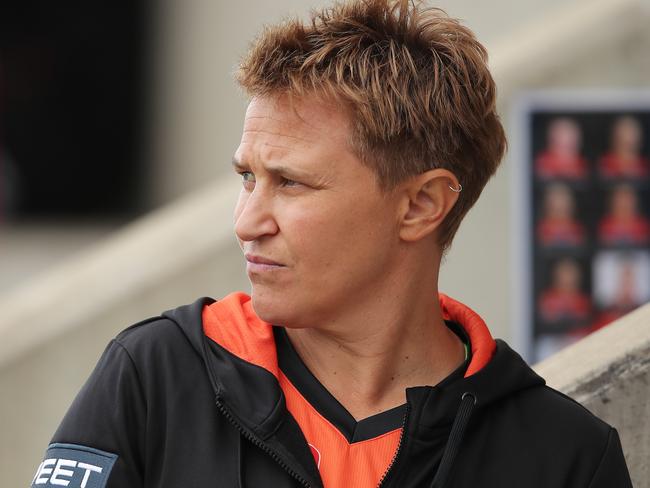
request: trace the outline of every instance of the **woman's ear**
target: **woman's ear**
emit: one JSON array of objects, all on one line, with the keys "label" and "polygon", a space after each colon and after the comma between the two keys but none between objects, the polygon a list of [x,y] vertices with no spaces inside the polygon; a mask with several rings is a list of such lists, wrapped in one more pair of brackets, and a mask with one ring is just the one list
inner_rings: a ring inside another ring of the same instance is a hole
[{"label": "woman's ear", "polygon": [[420,240],[436,231],[457,201],[462,188],[454,174],[445,169],[432,169],[405,182],[403,187],[406,202],[401,220],[400,231],[400,236],[403,240],[412,242]]}]

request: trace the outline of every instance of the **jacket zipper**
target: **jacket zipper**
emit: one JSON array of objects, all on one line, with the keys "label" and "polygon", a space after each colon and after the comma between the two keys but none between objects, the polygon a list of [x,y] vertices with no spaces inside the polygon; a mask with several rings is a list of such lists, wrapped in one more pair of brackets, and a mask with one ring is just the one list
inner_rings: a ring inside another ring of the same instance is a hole
[{"label": "jacket zipper", "polygon": [[398,446],[394,455],[387,469],[382,476],[378,484],[378,488],[382,487],[386,478],[395,464],[401,452],[402,447],[405,434],[406,426],[407,421],[410,413],[411,404],[407,402],[404,415],[402,426],[402,431],[398,442]]},{"label": "jacket zipper", "polygon": [[272,449],[265,443],[258,439],[258,437],[241,424],[230,412],[228,408],[224,405],[219,397],[217,397],[216,404],[221,413],[228,419],[230,423],[234,425],[244,437],[270,456],[275,461],[290,475],[302,485],[306,488],[311,488],[311,485],[301,476],[296,472]]}]

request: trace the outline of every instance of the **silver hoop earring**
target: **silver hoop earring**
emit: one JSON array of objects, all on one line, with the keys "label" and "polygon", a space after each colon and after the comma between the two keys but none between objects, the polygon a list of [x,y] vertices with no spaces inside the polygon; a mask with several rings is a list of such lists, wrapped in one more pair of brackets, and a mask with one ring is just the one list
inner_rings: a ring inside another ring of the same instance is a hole
[{"label": "silver hoop earring", "polygon": [[456,193],[460,193],[461,192],[463,188],[461,184],[459,182],[457,190],[450,185],[448,185],[449,189]]}]

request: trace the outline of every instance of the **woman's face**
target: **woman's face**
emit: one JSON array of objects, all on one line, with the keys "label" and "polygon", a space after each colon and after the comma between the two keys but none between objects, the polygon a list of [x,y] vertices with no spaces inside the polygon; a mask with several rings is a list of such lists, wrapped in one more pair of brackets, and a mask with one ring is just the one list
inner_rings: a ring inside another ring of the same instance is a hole
[{"label": "woman's face", "polygon": [[633,152],[638,152],[641,145],[642,133],[640,125],[638,121],[631,117],[622,117],[617,120],[614,126],[612,134],[612,143],[614,151]]},{"label": "woman's face", "polygon": [[614,190],[611,199],[611,212],[615,217],[623,219],[637,216],[637,196],[634,189],[625,185],[621,185]]},{"label": "woman's face", "polygon": [[565,292],[577,292],[580,288],[581,276],[580,269],[576,263],[570,260],[559,261],[555,268],[553,275],[554,287]]},{"label": "woman's face", "polygon": [[235,211],[235,232],[247,262],[247,273],[252,285],[252,300],[255,311],[264,321],[301,328],[331,318],[334,311],[342,312],[362,294],[370,293],[382,278],[389,263],[394,262],[398,245],[397,201],[379,188],[373,171],[362,164],[350,147],[350,126],[348,117],[342,109],[314,100],[289,101],[285,96],[252,99],[246,114],[242,138],[233,160],[236,171],[242,175],[242,187]]},{"label": "woman's face", "polygon": [[579,155],[581,142],[581,133],[579,127],[573,120],[566,118],[561,118],[553,121],[549,127],[548,138],[548,144],[550,149],[557,154],[570,157]]},{"label": "woman's face", "polygon": [[574,203],[573,196],[569,188],[561,184],[549,186],[545,195],[545,217],[553,219],[557,219],[561,220],[572,219],[574,214]]}]

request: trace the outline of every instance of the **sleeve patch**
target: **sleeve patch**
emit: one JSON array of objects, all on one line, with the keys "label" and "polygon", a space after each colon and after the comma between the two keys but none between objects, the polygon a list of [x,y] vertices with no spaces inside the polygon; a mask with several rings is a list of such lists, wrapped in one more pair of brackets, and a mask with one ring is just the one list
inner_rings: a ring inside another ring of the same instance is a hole
[{"label": "sleeve patch", "polygon": [[59,487],[78,488],[105,488],[111,471],[118,456],[114,454],[81,445],[54,443],[49,446],[46,452],[45,459],[39,466],[32,481],[31,488]]}]

